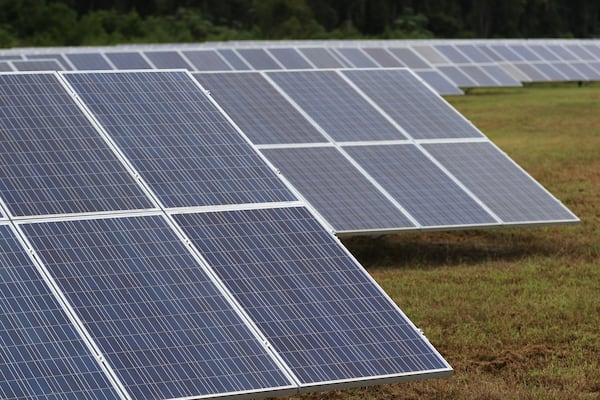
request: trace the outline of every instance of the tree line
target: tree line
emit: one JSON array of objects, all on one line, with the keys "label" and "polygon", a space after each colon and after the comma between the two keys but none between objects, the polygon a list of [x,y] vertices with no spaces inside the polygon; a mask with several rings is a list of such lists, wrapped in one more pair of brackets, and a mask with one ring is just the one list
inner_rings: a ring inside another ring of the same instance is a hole
[{"label": "tree line", "polygon": [[252,39],[328,39],[351,38],[522,38],[563,37],[590,38],[600,36],[600,0],[309,0],[24,0],[0,0],[0,47],[102,45],[124,43],[156,43],[218,41]]}]

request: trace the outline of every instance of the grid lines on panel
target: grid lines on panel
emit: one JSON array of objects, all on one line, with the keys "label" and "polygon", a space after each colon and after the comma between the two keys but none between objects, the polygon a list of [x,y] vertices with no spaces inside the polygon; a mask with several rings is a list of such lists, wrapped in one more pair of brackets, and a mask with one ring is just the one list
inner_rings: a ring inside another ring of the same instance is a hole
[{"label": "grid lines on panel", "polygon": [[257,48],[248,49],[244,48],[237,49],[238,54],[242,57],[256,70],[265,70],[282,69],[277,63],[264,49]]},{"label": "grid lines on panel", "polygon": [[289,72],[269,72],[268,76],[279,86],[314,120],[336,141],[388,140],[407,139],[404,135],[393,126],[390,122],[365,100],[341,77],[335,71],[293,71]]},{"label": "grid lines on panel", "polygon": [[122,70],[148,69],[152,68],[139,52],[116,52],[112,53],[106,52],[105,55],[113,64],[117,69]]},{"label": "grid lines on panel", "polygon": [[309,142],[325,142],[326,138],[316,130],[305,117],[299,113],[265,78],[258,73],[239,73],[203,74],[197,73],[193,75],[211,94],[254,144],[304,143]]},{"label": "grid lines on panel", "polygon": [[423,226],[450,226],[488,224],[496,224],[496,220],[470,197],[446,175],[414,145],[389,145],[385,146],[365,146],[345,147],[344,149]]},{"label": "grid lines on panel", "polygon": [[162,216],[133,217],[24,224],[23,228],[41,258],[113,370],[134,399],[169,399],[283,387],[290,385],[281,371],[216,287]]},{"label": "grid lines on panel", "polygon": [[333,227],[337,231],[357,231],[373,229],[400,229],[404,227],[414,227],[413,223],[391,202],[336,149],[331,146],[321,148],[298,148],[261,150],[267,157],[302,194],[307,200]]},{"label": "grid lines on panel", "polygon": [[202,71],[224,71],[231,70],[231,68],[219,55],[216,50],[196,50],[192,51],[183,51],[183,53],[188,60],[192,63],[197,70]]},{"label": "grid lines on panel", "polygon": [[490,143],[474,143],[452,144],[429,144],[424,146],[431,154],[477,196],[497,215],[505,222],[568,221],[575,221],[576,217],[571,213],[551,195],[541,188],[525,173],[512,163],[510,159]]},{"label": "grid lines on panel", "polygon": [[54,75],[50,74],[0,75],[0,126],[3,132],[0,142],[0,163],[3,173],[0,179],[0,191],[5,202],[13,215],[20,216],[153,208],[152,204],[137,184]]},{"label": "grid lines on panel", "polygon": [[92,354],[39,273],[12,231],[7,225],[0,225],[0,378],[0,397],[4,400],[72,400],[76,399],[89,400],[118,400],[119,397]]},{"label": "grid lines on panel", "polygon": [[113,68],[106,60],[101,53],[68,53],[64,55],[71,61],[74,66],[76,70],[112,70]]},{"label": "grid lines on panel", "polygon": [[292,48],[272,48],[268,50],[270,54],[274,57],[287,69],[311,69],[313,68],[306,59],[304,59],[300,53],[296,49]]},{"label": "grid lines on panel", "polygon": [[295,200],[292,194],[258,154],[232,126],[187,73],[174,71],[168,72],[104,73],[70,74],[65,76],[108,133],[122,150],[161,201],[167,207],[184,207],[229,204],[257,203]]},{"label": "grid lines on panel", "polygon": [[422,70],[416,71],[416,74],[432,88],[437,94],[442,95],[460,95],[464,94],[462,90],[438,71],[432,69],[430,70]]},{"label": "grid lines on panel", "polygon": [[352,71],[348,70],[342,73],[347,76],[364,92],[370,97],[411,136],[416,139],[483,137],[484,136],[438,96],[425,88],[421,82],[407,70],[390,70]]},{"label": "grid lines on panel", "polygon": [[366,274],[364,270],[348,256],[333,236],[327,233],[305,208],[279,208],[195,214],[182,214],[173,216],[213,269],[248,313],[272,345],[303,384],[369,378],[410,373],[425,373],[448,368],[446,364]]}]

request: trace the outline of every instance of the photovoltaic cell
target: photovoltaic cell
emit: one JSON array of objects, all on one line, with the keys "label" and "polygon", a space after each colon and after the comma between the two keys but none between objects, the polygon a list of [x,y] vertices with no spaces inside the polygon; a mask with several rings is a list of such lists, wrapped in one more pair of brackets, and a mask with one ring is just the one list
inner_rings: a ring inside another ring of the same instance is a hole
[{"label": "photovoltaic cell", "polygon": [[546,46],[548,47],[547,48],[556,54],[561,60],[566,61],[572,61],[577,60],[577,57],[561,45],[555,44],[550,44]]},{"label": "photovoltaic cell", "polygon": [[46,60],[53,59],[57,61],[61,66],[63,71],[64,70],[70,70],[72,69],[62,54],[53,53],[50,53],[46,54],[29,54],[25,57],[28,59],[34,60],[38,59],[42,59]]},{"label": "photovoltaic cell", "polygon": [[476,82],[459,68],[455,66],[438,66],[437,69],[443,74],[447,77],[455,84],[460,87],[476,87],[480,85]]},{"label": "photovoltaic cell", "polygon": [[290,385],[280,370],[174,232],[162,216],[119,218],[38,223],[23,225],[24,230],[58,285],[124,386],[134,399],[171,399],[282,387]]},{"label": "photovoltaic cell", "polygon": [[448,64],[449,62],[447,59],[431,46],[423,45],[415,45],[411,47],[415,51],[426,60],[431,64],[435,65],[440,64]]},{"label": "photovoltaic cell", "polygon": [[479,224],[496,224],[494,218],[490,215],[417,148],[413,145],[389,145],[385,146],[357,146],[344,148],[355,160],[423,226],[459,226]]},{"label": "photovoltaic cell", "polygon": [[549,50],[546,46],[542,45],[535,45],[533,44],[529,46],[530,50],[531,50],[537,54],[545,61],[560,61],[560,59],[556,54]]},{"label": "photovoltaic cell", "polygon": [[330,53],[328,48],[323,47],[317,47],[313,48],[299,48],[298,51],[302,52],[313,64],[317,68],[340,68],[344,66],[334,55]]},{"label": "photovoltaic cell", "polygon": [[147,69],[152,69],[152,68],[139,52],[116,52],[114,53],[106,52],[105,55],[113,64],[117,69],[122,70]]},{"label": "photovoltaic cell", "polygon": [[514,44],[510,46],[510,48],[524,59],[524,60],[533,62],[542,60],[540,58],[540,57],[530,50],[528,46]]},{"label": "photovoltaic cell", "polygon": [[478,47],[478,48],[491,59],[495,62],[502,62],[506,60],[499,54],[488,46],[486,45],[482,45]]},{"label": "photovoltaic cell", "polygon": [[547,63],[536,63],[535,66],[538,70],[546,76],[547,76],[549,80],[554,81],[561,81],[568,80],[566,76],[564,75],[559,71],[552,65]]},{"label": "photovoltaic cell", "polygon": [[262,150],[262,152],[283,174],[336,231],[363,231],[371,229],[400,229],[404,227],[414,227],[413,223],[391,202],[334,147],[319,147],[317,148],[295,148]]},{"label": "photovoltaic cell", "polygon": [[585,80],[585,76],[580,72],[572,67],[569,63],[560,62],[556,62],[551,64],[555,68],[565,76],[567,81],[574,81]]},{"label": "photovoltaic cell", "polygon": [[174,51],[145,51],[144,53],[147,58],[153,63],[156,68],[163,69],[175,69],[179,68],[184,69],[193,70],[192,66],[186,62],[183,58],[178,52]]},{"label": "photovoltaic cell", "polygon": [[223,116],[189,75],[184,72],[166,72],[104,73],[68,74],[65,77],[132,163],[135,168],[166,207],[183,207],[224,204],[256,203],[295,200],[290,192],[253,149]]},{"label": "photovoltaic cell", "polygon": [[504,221],[510,223],[562,221],[576,221],[576,217],[565,208],[560,202],[538,185],[535,181],[512,162],[509,158],[490,143],[448,143],[444,144],[429,144],[423,146],[497,215]]},{"label": "photovoltaic cell", "polygon": [[266,70],[281,69],[280,65],[263,49],[258,48],[252,49],[243,49],[241,48],[236,50],[242,58],[243,57],[255,70]]},{"label": "photovoltaic cell", "polygon": [[573,62],[569,64],[575,70],[580,73],[584,80],[596,80],[600,79],[600,76],[597,71],[590,66],[585,62]]},{"label": "photovoltaic cell", "polygon": [[352,141],[398,139],[405,139],[407,138],[390,123],[374,108],[355,91],[343,78],[333,71],[292,71],[288,72],[271,72],[267,74],[313,119],[336,141]]},{"label": "photovoltaic cell", "polygon": [[118,400],[119,397],[92,354],[24,250],[11,230],[7,225],[0,225],[0,261],[1,267],[0,282],[0,397],[4,400],[72,400],[76,399],[89,400]]},{"label": "photovoltaic cell", "polygon": [[232,69],[219,55],[216,50],[195,50],[193,51],[183,51],[184,56],[190,61],[197,70],[202,71],[227,71]]},{"label": "photovoltaic cell", "polygon": [[541,73],[537,67],[532,64],[528,63],[513,63],[514,67],[518,68],[521,72],[528,76],[532,81],[537,82],[541,82],[548,81],[548,79],[545,75]]},{"label": "photovoltaic cell", "polygon": [[13,71],[13,69],[9,63],[5,61],[0,61],[0,71],[5,72]]},{"label": "photovoltaic cell", "polygon": [[74,66],[76,70],[82,71],[87,70],[113,70],[113,68],[107,61],[102,54],[98,53],[69,53],[64,56],[69,59]]},{"label": "photovoltaic cell", "polygon": [[359,68],[365,68],[378,67],[378,65],[370,58],[359,48],[348,48],[343,47],[333,49],[338,53],[344,58],[353,66]]},{"label": "photovoltaic cell", "polygon": [[473,44],[459,44],[454,46],[459,50],[475,63],[489,63],[493,61],[488,55],[481,51],[480,46]]},{"label": "photovoltaic cell", "polygon": [[387,52],[385,48],[380,48],[366,47],[361,49],[366,53],[373,59],[382,67],[386,68],[393,67],[403,67],[406,66],[402,63],[391,54]]},{"label": "photovoltaic cell", "polygon": [[363,91],[370,97],[410,135],[417,139],[476,137],[484,136],[461,116],[449,105],[436,94],[426,89],[422,83],[408,70],[373,70],[369,71],[351,70],[342,72],[347,76]]},{"label": "photovoltaic cell", "polygon": [[500,55],[504,60],[514,62],[522,62],[523,58],[516,53],[510,48],[506,45],[494,44],[496,45],[490,45],[489,47]]},{"label": "photovoltaic cell", "polygon": [[408,48],[388,48],[387,50],[391,53],[397,58],[405,65],[409,68],[416,69],[428,69],[432,67],[415,53],[412,49]]},{"label": "photovoltaic cell", "polygon": [[483,87],[492,87],[501,86],[499,82],[497,82],[481,68],[479,66],[471,65],[464,65],[457,67],[462,71],[470,77],[477,82],[478,86]]},{"label": "photovoltaic cell", "polygon": [[490,76],[494,78],[500,85],[504,87],[517,86],[521,86],[521,83],[515,79],[509,74],[501,67],[497,65],[481,65],[480,68]]},{"label": "photovoltaic cell", "polygon": [[304,208],[280,208],[194,214],[173,215],[175,219],[217,274],[264,334],[270,343],[304,385],[372,378],[433,373],[448,375],[450,371],[448,365],[363,270]]},{"label": "photovoltaic cell", "polygon": [[565,45],[564,47],[569,51],[576,56],[578,60],[585,61],[595,60],[595,57],[587,51],[586,51],[584,47],[576,44],[572,44],[570,45]]},{"label": "photovoltaic cell", "polygon": [[232,66],[233,70],[239,71],[250,70],[250,66],[245,63],[232,49],[218,49],[217,52]]},{"label": "photovoltaic cell", "polygon": [[441,95],[462,95],[463,91],[458,88],[455,84],[450,81],[445,77],[435,70],[420,70],[415,73],[422,79],[436,92]]},{"label": "photovoltaic cell", "polygon": [[0,193],[12,214],[18,216],[155,208],[137,184],[57,79],[54,74],[23,74],[19,75],[0,75],[0,126],[2,133],[0,144],[0,164],[2,171],[0,178]]},{"label": "photovoltaic cell", "polygon": [[52,59],[53,60],[18,60],[12,61],[14,68],[18,71],[61,71],[64,69],[56,60]]},{"label": "photovoltaic cell", "polygon": [[467,63],[467,64],[472,62],[466,57],[452,45],[435,45],[435,49],[442,53],[447,58],[453,63],[456,64]]},{"label": "photovoltaic cell", "polygon": [[300,55],[296,49],[292,48],[272,48],[267,51],[274,57],[287,69],[311,69],[313,68],[305,58]]},{"label": "photovoltaic cell", "polygon": [[208,89],[219,104],[250,139],[255,144],[303,143],[308,142],[326,142],[325,137],[318,132],[314,126],[305,118],[262,76],[258,73],[247,72],[249,73],[215,73],[203,74],[197,73],[193,76],[201,83],[204,88]]}]

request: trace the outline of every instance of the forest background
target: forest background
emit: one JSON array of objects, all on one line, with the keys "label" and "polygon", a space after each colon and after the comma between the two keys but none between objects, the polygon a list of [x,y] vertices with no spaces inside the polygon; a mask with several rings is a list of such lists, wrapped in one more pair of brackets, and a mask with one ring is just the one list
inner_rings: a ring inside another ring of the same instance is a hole
[{"label": "forest background", "polygon": [[0,47],[105,45],[127,43],[163,43],[263,39],[317,39],[464,38],[541,38],[545,37],[584,38],[600,37],[600,1],[596,0],[312,0],[33,0],[0,0]]}]

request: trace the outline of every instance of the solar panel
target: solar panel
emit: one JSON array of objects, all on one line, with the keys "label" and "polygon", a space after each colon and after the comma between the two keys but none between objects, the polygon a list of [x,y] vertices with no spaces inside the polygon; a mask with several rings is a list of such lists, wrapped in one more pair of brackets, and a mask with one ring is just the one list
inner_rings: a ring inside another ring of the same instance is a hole
[{"label": "solar panel", "polygon": [[498,44],[493,44],[489,46],[489,47],[499,54],[504,60],[514,62],[522,62],[523,58],[516,53],[510,48],[506,45]]},{"label": "solar panel", "polygon": [[556,62],[551,65],[565,76],[567,81],[576,81],[585,80],[586,78],[582,73],[575,69],[573,67],[571,64],[562,62]]},{"label": "solar panel", "polygon": [[566,61],[570,61],[577,60],[577,57],[561,45],[557,44],[548,44],[547,47],[550,51],[554,52],[560,59]]},{"label": "solar panel", "polygon": [[412,49],[408,48],[388,48],[387,50],[400,60],[403,64],[409,68],[418,69],[427,69],[432,67],[415,53]]},{"label": "solar panel", "polygon": [[13,60],[21,60],[23,59],[22,55],[18,54],[2,54],[4,55],[0,55],[0,60],[4,61]]},{"label": "solar panel", "polygon": [[5,61],[0,61],[0,71],[4,72],[13,71],[13,69],[9,63]]},{"label": "solar panel", "polygon": [[391,54],[384,48],[364,47],[366,48],[361,49],[366,53],[382,67],[386,68],[395,67],[404,67],[405,65],[403,64]]},{"label": "solar panel", "polygon": [[112,63],[117,69],[122,70],[147,69],[152,69],[151,65],[143,58],[139,52],[106,52],[105,55]]},{"label": "solar panel", "polygon": [[457,67],[462,71],[470,77],[477,82],[478,86],[483,87],[491,87],[502,86],[499,82],[496,81],[481,68],[475,65],[465,65]]},{"label": "solar panel", "polygon": [[20,216],[153,208],[153,205],[57,79],[53,74],[13,74],[0,76],[0,126],[2,130],[2,139],[0,143],[0,164],[2,171],[0,178],[0,192],[5,203],[13,215]]},{"label": "solar panel", "polygon": [[49,60],[53,59],[57,61],[62,68],[60,69],[63,70],[72,70],[72,69],[67,61],[62,54],[54,53],[46,53],[42,54],[29,54],[25,57],[28,59],[35,60],[43,59],[44,60]]},{"label": "solar panel", "polygon": [[52,59],[50,60],[16,60],[12,61],[12,64],[17,71],[60,71],[65,70],[56,60]]},{"label": "solar panel", "polygon": [[183,51],[184,56],[188,59],[197,70],[202,71],[226,71],[231,70],[231,68],[224,59],[220,57],[216,50],[196,50],[192,51]]},{"label": "solar panel", "polygon": [[498,222],[429,159],[415,145],[384,145],[382,146],[365,146],[343,147],[355,160],[423,226],[429,227],[442,226],[459,226],[485,224],[490,226]]},{"label": "solar panel", "polygon": [[68,53],[64,55],[72,63],[76,70],[82,71],[87,70],[110,70],[114,69],[103,56],[101,53]]},{"label": "solar panel", "polygon": [[541,61],[540,57],[530,50],[529,47],[525,45],[514,44],[509,47],[513,50],[513,51],[517,53],[523,60],[535,62],[536,61]]},{"label": "solar panel", "polygon": [[431,64],[435,65],[440,64],[449,64],[448,60],[435,49],[431,46],[423,45],[413,45],[412,48],[415,51],[426,60]]},{"label": "solar panel", "polygon": [[249,65],[244,61],[231,49],[218,49],[217,51],[228,63],[228,64],[232,66],[233,70],[242,71],[251,69]]},{"label": "solar panel", "polygon": [[233,120],[251,140],[255,144],[303,143],[308,142],[326,142],[325,137],[318,132],[314,126],[305,118],[262,76],[258,73],[215,73],[203,74],[197,73],[193,76],[207,89]]},{"label": "solar panel", "polygon": [[478,47],[478,48],[491,59],[495,62],[502,62],[506,60],[499,54],[495,51],[491,49],[488,45],[482,45]]},{"label": "solar panel", "polygon": [[568,80],[566,76],[564,75],[559,71],[553,65],[545,63],[536,63],[535,66],[538,70],[546,76],[549,80],[554,81],[561,81]]},{"label": "solar panel", "polygon": [[298,49],[305,57],[309,59],[316,68],[337,68],[344,67],[343,63],[332,54],[329,49],[325,48],[313,47],[315,48],[300,48]]},{"label": "solar panel", "polygon": [[187,72],[166,72],[106,73],[66,74],[66,78],[143,178],[165,207],[185,207],[222,204],[256,203],[293,200],[293,196],[253,149],[224,117]]},{"label": "solar panel", "polygon": [[342,47],[333,49],[338,53],[351,65],[358,68],[363,68],[378,67],[378,65],[370,58],[359,48],[348,48]]},{"label": "solar panel", "polygon": [[279,86],[315,121],[336,141],[386,140],[407,138],[399,131],[353,89],[340,75],[333,71],[291,71],[289,72],[272,72],[267,75]]},{"label": "solar panel", "polygon": [[144,53],[147,58],[153,63],[156,68],[163,69],[179,69],[177,68],[192,70],[192,66],[186,61],[183,58],[178,52],[174,51],[145,51]]},{"label": "solar panel", "polygon": [[457,86],[442,75],[438,71],[432,70],[420,70],[415,73],[422,79],[436,92],[441,95],[462,95],[463,91],[458,88]]},{"label": "solar panel", "polygon": [[549,50],[546,46],[542,45],[538,45],[532,44],[529,47],[532,51],[539,55],[543,60],[548,61],[559,61],[560,59],[556,54]]},{"label": "solar panel", "polygon": [[23,400],[27,399],[42,400],[50,399],[61,400],[81,399],[86,400],[118,400],[119,396],[98,363],[34,265],[8,225],[0,225],[0,262],[1,266],[0,283],[0,398],[7,400]]},{"label": "solar panel", "polygon": [[472,62],[477,63],[489,63],[494,61],[486,54],[481,50],[479,45],[473,44],[457,44],[455,47],[468,57]]},{"label": "solar panel", "polygon": [[587,52],[594,56],[596,60],[599,59],[600,59],[600,46],[599,46],[592,44],[585,44],[581,46],[584,47]]},{"label": "solar panel", "polygon": [[360,231],[397,229],[416,226],[335,148],[331,147],[308,148],[266,149],[261,151],[271,161],[307,200],[326,220],[333,227],[336,232],[347,231]]},{"label": "solar panel", "polygon": [[443,45],[439,44],[435,46],[435,49],[442,53],[449,60],[453,63],[457,64],[464,63],[471,63],[471,61],[463,54],[452,45],[447,44]]},{"label": "solar panel", "polygon": [[438,66],[437,69],[451,80],[455,84],[460,87],[475,87],[480,85],[476,82],[464,72],[456,66]]},{"label": "solar panel", "polygon": [[499,85],[504,87],[517,86],[521,86],[521,83],[515,79],[509,74],[501,67],[497,65],[481,65],[480,68],[491,77],[495,79],[495,80]]},{"label": "solar panel", "polygon": [[506,223],[524,223],[573,221],[577,220],[575,216],[505,155],[490,143],[447,143],[443,144],[427,144],[423,146],[497,215]]},{"label": "solar panel", "polygon": [[362,385],[366,380],[389,379],[400,379],[404,376],[447,376],[451,370],[447,364],[359,265],[348,254],[332,235],[327,234],[305,208],[278,208],[177,215],[173,217],[251,318],[304,386],[335,384]]},{"label": "solar panel", "polygon": [[436,94],[424,88],[422,83],[409,70],[399,69],[397,70],[349,70],[342,72],[350,79],[410,135],[415,139],[483,137],[481,133]]},{"label": "solar panel", "polygon": [[236,50],[240,56],[244,58],[255,70],[266,70],[281,69],[281,66],[263,49],[256,48],[252,49],[240,48]]},{"label": "solar panel", "polygon": [[274,57],[287,69],[312,69],[313,67],[296,49],[292,48],[272,48],[267,51]]},{"label": "solar panel", "polygon": [[571,44],[569,45],[565,45],[564,47],[569,51],[576,56],[578,60],[586,61],[595,60],[597,59],[591,54],[582,46],[575,44]]},{"label": "solar panel", "polygon": [[600,76],[598,72],[586,62],[573,62],[569,65],[578,72],[580,73],[584,80],[596,80],[600,79]]},{"label": "solar panel", "polygon": [[290,387],[290,383],[260,343],[162,216],[135,217],[38,223],[23,225],[23,229],[49,271],[125,388],[134,399],[172,399]]},{"label": "solar panel", "polygon": [[538,70],[538,68],[532,64],[528,63],[513,63],[513,65],[523,73],[529,77],[531,81],[538,82],[548,81],[548,78]]}]

